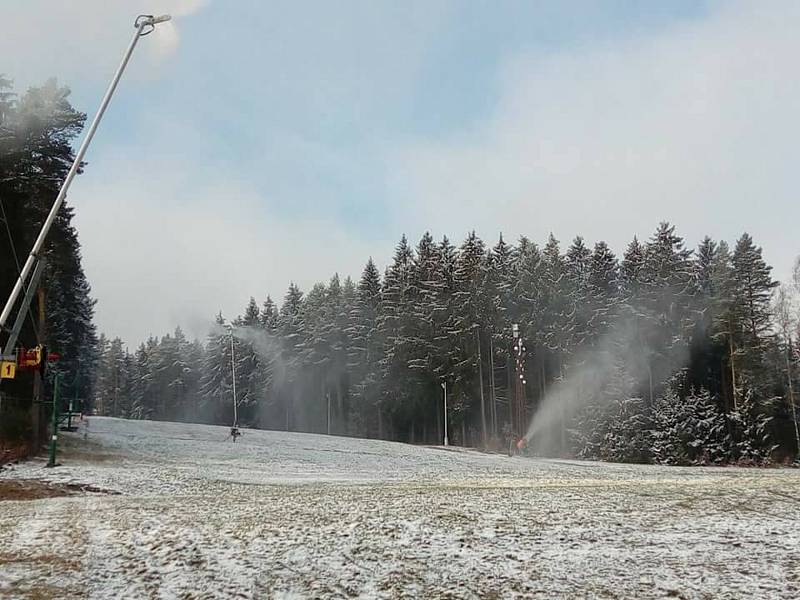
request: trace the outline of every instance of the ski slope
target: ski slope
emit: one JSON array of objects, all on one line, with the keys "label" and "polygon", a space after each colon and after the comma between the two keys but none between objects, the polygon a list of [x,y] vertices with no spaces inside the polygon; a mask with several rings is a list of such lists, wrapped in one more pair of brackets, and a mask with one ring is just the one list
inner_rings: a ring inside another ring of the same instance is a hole
[{"label": "ski slope", "polygon": [[83,484],[112,493],[91,492],[37,500],[0,500],[0,597],[71,598],[514,598],[590,597],[595,598],[800,598],[800,471],[721,468],[676,468],[514,458],[469,451],[315,435],[246,430],[236,445],[227,440],[227,428],[93,417],[80,432],[60,436],[65,448],[58,469],[44,469],[42,461],[32,461],[0,473],[0,477]]}]

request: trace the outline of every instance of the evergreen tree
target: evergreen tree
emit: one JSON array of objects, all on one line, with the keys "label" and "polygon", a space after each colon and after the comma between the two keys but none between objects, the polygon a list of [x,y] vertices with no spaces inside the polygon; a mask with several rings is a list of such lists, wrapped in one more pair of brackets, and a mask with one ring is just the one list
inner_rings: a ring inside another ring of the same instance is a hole
[{"label": "evergreen tree", "polygon": [[251,427],[256,421],[258,404],[263,396],[264,390],[262,386],[263,376],[260,358],[252,340],[262,325],[262,320],[259,308],[254,298],[250,297],[248,304],[245,309],[244,314],[236,319],[234,325],[238,328],[247,330],[244,334],[234,335],[234,348],[236,367],[237,404],[240,423]]},{"label": "evergreen tree", "polygon": [[232,423],[233,407],[230,335],[225,331],[225,320],[220,311],[215,320],[215,326],[208,335],[201,387],[203,402],[201,411],[207,420],[218,423]]},{"label": "evergreen tree", "polygon": [[483,292],[483,279],[485,272],[485,245],[473,231],[467,237],[460,248],[456,260],[454,276],[454,309],[450,332],[453,337],[451,341],[451,353],[454,357],[453,376],[457,392],[456,397],[464,400],[458,405],[464,415],[473,416],[476,424],[480,426],[481,440],[485,444],[488,431],[482,373],[482,340],[487,319],[487,308]]},{"label": "evergreen tree", "polygon": [[386,416],[391,417],[390,426],[397,425],[403,418],[402,409],[408,405],[409,391],[404,382],[408,374],[408,364],[412,348],[411,327],[412,316],[410,299],[411,283],[413,267],[413,253],[404,235],[396,248],[393,262],[387,271],[384,278],[381,296],[381,309],[378,325],[380,337],[384,345],[381,361],[382,397],[379,410],[379,428],[383,434],[384,420]]},{"label": "evergreen tree", "polygon": [[282,426],[288,431],[294,427],[294,411],[297,400],[298,391],[296,385],[301,367],[301,353],[305,343],[305,324],[303,294],[295,283],[291,283],[285,297],[279,313],[277,326],[280,342],[280,368],[275,371],[273,376],[278,401],[282,408],[283,418]]},{"label": "evergreen tree", "polygon": [[348,419],[351,429],[364,435],[380,437],[380,417],[377,411],[380,397],[380,360],[383,344],[379,336],[378,324],[381,299],[381,287],[380,274],[371,257],[365,267],[358,285],[354,306],[350,314],[349,334],[351,341],[348,354],[348,369],[351,375],[353,398],[352,411]]}]

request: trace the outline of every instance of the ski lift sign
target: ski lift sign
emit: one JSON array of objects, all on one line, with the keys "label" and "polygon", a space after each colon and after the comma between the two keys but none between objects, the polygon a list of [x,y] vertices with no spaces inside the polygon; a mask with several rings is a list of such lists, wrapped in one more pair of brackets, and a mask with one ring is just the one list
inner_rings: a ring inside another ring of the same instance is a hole
[{"label": "ski lift sign", "polygon": [[16,361],[7,361],[3,360],[5,361],[0,362],[0,379],[14,379],[16,372]]}]

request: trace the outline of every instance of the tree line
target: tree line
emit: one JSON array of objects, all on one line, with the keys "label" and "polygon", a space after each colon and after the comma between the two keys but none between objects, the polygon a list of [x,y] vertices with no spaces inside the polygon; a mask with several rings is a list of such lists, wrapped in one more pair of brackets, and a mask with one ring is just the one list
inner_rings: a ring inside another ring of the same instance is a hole
[{"label": "tree line", "polygon": [[[94,301],[82,267],[77,233],[72,225],[73,208],[63,206],[44,251],[47,267],[19,340],[24,347],[44,343],[62,355],[42,384],[26,373],[0,383],[0,438],[32,436],[55,374],[61,375],[63,396],[82,400],[88,410],[124,417],[230,423],[232,418],[232,348],[241,423],[248,426],[436,443],[443,438],[442,383],[448,390],[449,437],[454,443],[501,447],[509,434],[512,381],[518,376],[511,358],[511,325],[517,323],[526,346],[524,392],[534,445],[546,453],[594,458],[690,464],[780,460],[797,455],[798,435],[795,396],[799,379],[797,285],[778,288],[758,246],[744,233],[733,246],[707,238],[691,251],[668,223],[661,224],[647,241],[633,240],[619,258],[602,241],[590,247],[578,236],[565,248],[552,236],[541,246],[524,237],[509,245],[502,237],[491,248],[473,232],[458,246],[425,234],[414,248],[402,237],[384,274],[369,259],[358,282],[336,276],[304,292],[292,284],[280,303],[251,300],[236,319],[232,344],[220,313],[206,341],[189,341],[180,329],[159,339],[151,338],[130,354],[122,340],[97,337],[93,323]],[[16,95],[10,81],[0,76],[0,235],[4,260],[0,262],[0,290],[6,298],[73,158],[72,145],[86,118],[69,104],[69,90],[53,81]]]},{"label": "tree line", "polygon": [[413,248],[403,236],[383,276],[370,258],[358,282],[336,275],[304,293],[292,283],[279,306],[268,296],[261,305],[252,297],[241,315],[231,320],[233,339],[220,313],[205,342],[189,341],[180,329],[128,352],[121,340],[100,339],[94,404],[97,412],[133,418],[176,419],[224,424],[232,423],[233,352],[240,423],[246,426],[369,437],[423,443],[441,443],[443,432],[443,383],[448,389],[449,438],[455,443],[501,448],[510,435],[512,381],[517,374],[512,357],[511,324],[518,324],[525,345],[524,390],[533,446],[548,454],[612,460],[678,464],[761,463],[797,456],[798,435],[794,393],[798,383],[798,315],[791,286],[777,287],[757,245],[746,232],[732,246],[706,237],[695,250],[688,249],[671,224],[662,222],[646,242],[634,238],[619,259],[604,241],[591,247],[579,236],[565,248],[551,235],[542,247],[522,236],[513,246],[502,238],[490,248],[473,231],[457,249],[446,237],[438,243],[427,232]]}]

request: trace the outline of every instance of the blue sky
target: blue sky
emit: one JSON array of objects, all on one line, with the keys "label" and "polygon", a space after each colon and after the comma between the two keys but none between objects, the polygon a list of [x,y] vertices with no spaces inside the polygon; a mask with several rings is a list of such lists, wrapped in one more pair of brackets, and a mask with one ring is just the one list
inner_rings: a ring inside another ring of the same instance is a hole
[{"label": "blue sky", "polygon": [[218,309],[233,317],[252,295],[281,297],[292,278],[306,288],[336,271],[357,277],[368,255],[385,266],[401,233],[416,240],[425,229],[458,241],[472,228],[492,243],[500,232],[543,240],[551,230],[566,244],[576,235],[608,240],[619,253],[634,234],[646,238],[661,219],[674,221],[691,246],[705,233],[732,241],[744,230],[752,233],[782,277],[800,248],[786,222],[798,221],[791,156],[800,124],[793,63],[800,12],[792,3],[575,1],[571,2],[274,2],[201,0],[123,1],[10,0],[11,34],[0,41],[0,56],[11,57],[5,70],[22,86],[56,75],[72,87],[74,105],[92,114],[140,12],[173,12],[175,22],[142,41],[70,197],[77,209],[86,269],[97,298],[100,329],[134,343],[179,325],[198,336]]},{"label": "blue sky", "polygon": [[[97,152],[104,152],[103,143],[115,148],[146,131],[147,114],[153,107],[199,135],[191,147],[201,165],[211,164],[251,183],[263,196],[270,212],[328,214],[362,236],[382,236],[387,223],[386,162],[382,150],[391,141],[457,133],[490,115],[498,99],[498,69],[507,58],[521,52],[551,52],[658,29],[705,14],[705,3],[577,2],[427,2],[267,3],[254,1],[212,2],[180,24],[181,45],[158,81],[131,94],[120,94]],[[183,138],[161,140],[172,153],[188,149]],[[91,107],[98,90],[79,104]]]}]

